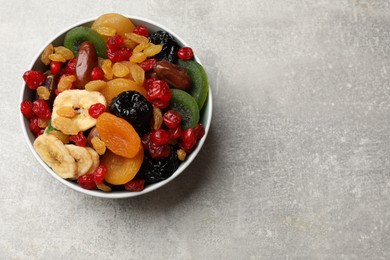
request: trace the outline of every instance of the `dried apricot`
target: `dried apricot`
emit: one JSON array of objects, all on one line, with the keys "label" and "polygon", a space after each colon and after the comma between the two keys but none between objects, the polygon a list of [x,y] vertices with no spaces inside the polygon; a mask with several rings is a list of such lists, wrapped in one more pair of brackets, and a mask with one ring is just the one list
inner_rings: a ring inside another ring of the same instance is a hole
[{"label": "dried apricot", "polygon": [[104,177],[106,182],[115,185],[120,185],[124,184],[133,179],[138,172],[143,162],[144,154],[143,147],[138,152],[135,157],[131,158],[126,158],[118,155],[108,150],[106,152],[101,158],[101,163],[107,166],[107,171]]},{"label": "dried apricot", "polygon": [[96,127],[99,135],[101,139],[106,145],[109,150],[118,155],[128,158],[132,158],[137,155],[137,154],[141,148],[141,140],[138,134],[135,130],[133,126],[125,120],[107,112],[106,112],[97,117]]}]

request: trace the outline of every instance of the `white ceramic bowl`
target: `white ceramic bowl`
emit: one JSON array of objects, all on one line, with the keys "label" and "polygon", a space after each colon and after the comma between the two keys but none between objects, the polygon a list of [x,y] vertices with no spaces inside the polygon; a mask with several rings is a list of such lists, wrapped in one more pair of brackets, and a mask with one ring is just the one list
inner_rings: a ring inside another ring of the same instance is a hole
[{"label": "white ceramic bowl", "polygon": [[[195,150],[187,157],[185,161],[181,163],[176,171],[167,179],[157,183],[146,186],[144,190],[140,192],[120,191],[115,191],[108,193],[98,190],[89,190],[81,188],[76,182],[66,180],[60,177],[44,162],[41,159],[34,149],[33,144],[35,138],[31,131],[30,133],[28,120],[20,113],[23,132],[26,139],[27,143],[35,157],[44,169],[53,177],[65,185],[79,192],[97,197],[106,198],[126,198],[133,197],[148,193],[161,187],[174,179],[186,169],[193,161],[201,149],[206,139],[210,127],[212,115],[212,94],[210,89],[209,94],[201,113],[201,118],[200,120],[205,129],[205,135],[199,142]],[[98,17],[82,21],[64,30],[47,42],[37,54],[34,59],[30,67],[25,70],[44,70],[44,66],[40,60],[40,56],[45,47],[51,42],[54,46],[62,45],[66,32],[75,27],[83,25],[86,26],[91,26],[92,22]],[[147,26],[150,32],[161,30],[163,30],[171,34],[181,46],[190,46],[174,32],[160,24],[150,20],[134,16],[125,15],[136,25],[143,25]],[[20,102],[26,99],[32,100],[34,92],[32,91],[23,83],[21,93]],[[201,63],[197,56],[195,54],[195,60]]]}]

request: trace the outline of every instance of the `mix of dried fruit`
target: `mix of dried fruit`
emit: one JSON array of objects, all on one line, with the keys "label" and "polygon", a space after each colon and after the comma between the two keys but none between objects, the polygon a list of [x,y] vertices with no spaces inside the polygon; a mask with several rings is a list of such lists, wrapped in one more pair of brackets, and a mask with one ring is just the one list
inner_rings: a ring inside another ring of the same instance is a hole
[{"label": "mix of dried fruit", "polygon": [[28,70],[24,73],[23,78],[28,88],[35,93],[33,100],[24,100],[20,107],[21,112],[29,121],[29,128],[36,138],[33,145],[40,158],[60,177],[74,181],[86,189],[99,189],[105,192],[116,190],[141,191],[148,184],[155,183],[170,177],[187,155],[192,152],[206,132],[199,121],[200,113],[208,95],[208,78],[202,66],[194,60],[194,55],[191,47],[180,47],[172,35],[164,31],[150,32],[146,26],[140,25],[135,26],[131,20],[117,13],[109,13],[101,16],[89,27],[81,26],[74,28],[67,32],[62,46],[47,46],[40,57],[47,71]]}]

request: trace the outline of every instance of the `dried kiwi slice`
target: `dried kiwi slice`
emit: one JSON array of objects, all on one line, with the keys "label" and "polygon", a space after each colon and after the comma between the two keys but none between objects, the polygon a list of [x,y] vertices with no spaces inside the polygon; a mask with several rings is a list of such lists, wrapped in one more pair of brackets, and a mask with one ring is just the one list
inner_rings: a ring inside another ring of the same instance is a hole
[{"label": "dried kiwi slice", "polygon": [[81,44],[85,41],[91,41],[94,45],[98,57],[107,58],[106,47],[106,43],[103,37],[99,33],[92,29],[88,27],[83,26],[79,26],[72,29],[66,33],[64,41],[64,46],[72,51],[76,57]]},{"label": "dried kiwi slice", "polygon": [[193,60],[182,60],[178,59],[178,65],[184,68],[187,72],[191,78],[192,82],[192,85],[190,90],[188,91],[191,96],[193,96],[197,103],[199,108],[199,110],[201,110],[206,100],[208,95],[209,87],[208,77],[202,65],[197,62]]},{"label": "dried kiwi slice", "polygon": [[182,117],[181,125],[183,130],[189,128],[194,128],[197,124],[199,120],[200,114],[199,116],[199,111],[197,103],[193,97],[185,91],[178,89],[171,89],[172,97],[170,101],[170,108],[179,113]]}]

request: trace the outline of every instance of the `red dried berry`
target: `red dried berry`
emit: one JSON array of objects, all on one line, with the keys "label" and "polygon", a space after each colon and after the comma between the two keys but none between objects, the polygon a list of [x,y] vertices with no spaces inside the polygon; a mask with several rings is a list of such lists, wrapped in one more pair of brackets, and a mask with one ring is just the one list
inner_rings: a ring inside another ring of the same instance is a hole
[{"label": "red dried berry", "polygon": [[77,183],[83,188],[86,189],[91,190],[96,188],[96,185],[94,179],[94,174],[86,174],[81,176],[77,179]]},{"label": "red dried berry", "polygon": [[124,60],[128,61],[132,54],[132,50],[130,48],[126,47],[117,47],[119,48],[115,48],[107,49],[107,55],[109,59],[113,62],[126,61]]},{"label": "red dried berry", "polygon": [[149,33],[148,28],[146,26],[140,25],[138,26],[137,26],[133,29],[133,33],[146,37],[148,37]]},{"label": "red dried berry", "polygon": [[141,141],[144,149],[147,150],[149,149],[149,145],[151,132],[147,132],[149,133],[144,134],[142,137]]},{"label": "red dried berry", "polygon": [[76,135],[72,135],[69,137],[69,141],[73,142],[74,143],[78,146],[85,147],[87,142],[86,138],[82,132],[80,132]]},{"label": "red dried berry", "polygon": [[96,119],[97,118],[104,112],[105,112],[106,108],[105,105],[101,104],[102,103],[97,103],[93,105],[89,108],[89,110],[88,111],[90,116]]},{"label": "red dried berry", "polygon": [[193,148],[196,143],[196,136],[195,132],[193,128],[186,128],[182,133],[181,137],[181,141],[179,144],[184,150],[188,152],[189,151]]},{"label": "red dried berry", "polygon": [[148,59],[140,63],[139,66],[145,71],[151,70],[155,65],[157,63],[157,59],[155,58],[152,58]]},{"label": "red dried berry", "polygon": [[26,84],[30,89],[34,90],[36,89],[43,84],[46,78],[45,74],[41,71],[37,71],[29,70],[30,71],[26,71],[23,75],[23,78]]},{"label": "red dried berry", "polygon": [[151,87],[153,82],[157,80],[157,78],[149,78],[144,81],[144,86],[147,91],[150,87]]},{"label": "red dried berry", "polygon": [[182,133],[182,129],[180,125],[178,126],[177,127],[173,129],[169,129],[170,141],[174,141],[179,138],[181,137]]},{"label": "red dried berry", "polygon": [[100,164],[97,169],[93,172],[94,177],[94,181],[96,184],[101,183],[103,182],[104,178],[105,175],[107,171],[107,167],[104,165]]},{"label": "red dried berry", "polygon": [[116,36],[109,37],[106,42],[107,48],[110,49],[119,47],[123,44],[124,40],[124,38],[123,37],[119,35],[114,35]]},{"label": "red dried berry", "polygon": [[33,108],[33,104],[32,102],[28,100],[25,100],[21,102],[20,108],[21,112],[25,117],[29,119],[33,117],[34,115],[34,113],[32,109]]},{"label": "red dried berry", "polygon": [[92,69],[91,76],[91,80],[103,80],[104,78],[104,72],[100,67],[96,67]]},{"label": "red dried berry", "polygon": [[68,61],[65,69],[63,73],[65,75],[75,75],[75,71],[77,60],[77,58],[74,58]]},{"label": "red dried berry", "polygon": [[159,129],[157,130],[153,130],[150,135],[150,141],[159,146],[166,144],[169,142],[169,138],[170,136],[168,131],[163,129]]},{"label": "red dried berry", "polygon": [[155,159],[161,159],[169,157],[171,152],[171,146],[168,144],[166,144],[159,146],[152,142],[149,142],[148,147],[148,151],[151,157]]},{"label": "red dried berry", "polygon": [[50,70],[52,74],[57,75],[61,70],[62,63],[61,62],[51,61],[50,64]]},{"label": "red dried berry", "polygon": [[193,58],[194,56],[193,50],[189,47],[183,47],[179,49],[177,53],[179,59],[184,60],[189,60]]},{"label": "red dried berry", "polygon": [[49,107],[46,101],[42,99],[39,99],[35,101],[34,100],[32,109],[36,116],[37,115],[40,119],[44,120],[47,120],[51,118],[51,112]]},{"label": "red dried berry", "polygon": [[131,181],[127,182],[124,186],[125,190],[132,191],[142,191],[144,189],[145,185],[145,180],[143,179],[132,179]]},{"label": "red dried berry", "polygon": [[164,123],[168,128],[172,128],[172,129],[177,127],[180,123],[182,119],[182,116],[177,112],[173,110],[168,110],[168,111],[164,113],[163,118]]},{"label": "red dried berry", "polygon": [[147,98],[149,101],[158,100],[162,101],[167,102],[171,99],[172,95],[168,83],[162,80],[154,80],[148,87]]},{"label": "red dried berry", "polygon": [[194,129],[196,137],[197,140],[201,139],[205,134],[205,130],[202,124],[203,123],[198,122],[197,126]]},{"label": "red dried berry", "polygon": [[39,126],[39,118],[36,116],[35,116],[31,118],[29,122],[29,128],[31,132],[35,135],[40,134],[38,133],[42,130],[41,129]]},{"label": "red dried berry", "polygon": [[35,138],[37,138],[45,132],[45,131],[46,130],[41,128],[37,134],[36,133]]}]

